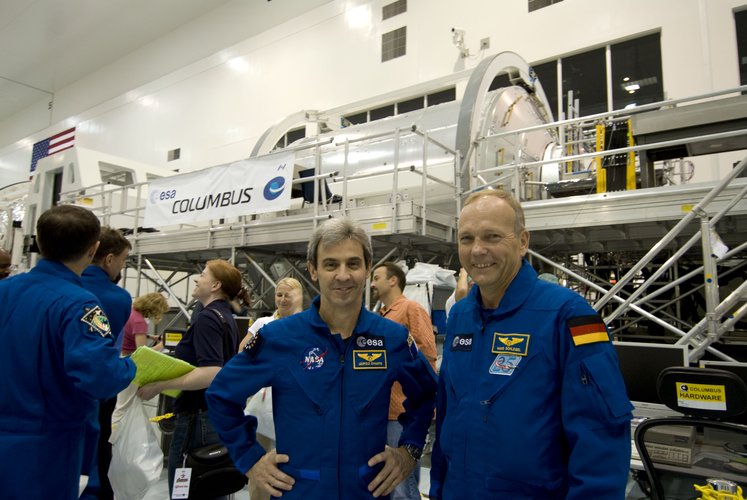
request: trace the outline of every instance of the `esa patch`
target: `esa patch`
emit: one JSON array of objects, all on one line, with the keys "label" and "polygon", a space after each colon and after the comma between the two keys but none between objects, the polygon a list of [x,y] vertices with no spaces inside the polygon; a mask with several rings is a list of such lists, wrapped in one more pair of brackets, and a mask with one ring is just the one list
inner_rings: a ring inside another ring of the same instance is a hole
[{"label": "esa patch", "polygon": [[473,334],[459,334],[454,337],[451,343],[451,351],[472,351]]},{"label": "esa patch", "polygon": [[506,334],[495,332],[492,345],[491,352],[495,354],[499,354],[521,356],[526,356],[528,352],[528,347],[530,339],[530,334]]},{"label": "esa patch", "polygon": [[386,350],[353,350],[353,368],[356,370],[382,370],[387,369],[387,365]]},{"label": "esa patch", "polygon": [[519,356],[498,354],[489,369],[489,374],[496,375],[511,376],[523,358]]},{"label": "esa patch", "polygon": [[365,349],[385,349],[385,339],[383,336],[371,335],[360,335],[355,338],[355,344],[358,348]]},{"label": "esa patch", "polygon": [[609,336],[602,318],[597,314],[572,318],[567,321],[567,325],[571,334],[574,345],[579,346],[592,343],[605,342],[609,342]]},{"label": "esa patch", "polygon": [[321,347],[307,347],[304,352],[300,363],[305,371],[312,371],[321,368],[324,364],[328,350]]},{"label": "esa patch", "polygon": [[81,319],[89,328],[89,331],[98,333],[102,337],[106,337],[111,336],[111,330],[107,316],[99,306],[96,306],[92,308],[85,308],[85,313]]}]

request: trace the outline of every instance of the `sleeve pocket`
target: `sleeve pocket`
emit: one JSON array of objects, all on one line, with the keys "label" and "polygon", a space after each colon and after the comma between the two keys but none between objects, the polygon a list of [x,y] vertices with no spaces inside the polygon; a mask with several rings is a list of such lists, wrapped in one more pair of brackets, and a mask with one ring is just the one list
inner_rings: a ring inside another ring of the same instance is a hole
[{"label": "sleeve pocket", "polygon": [[582,368],[588,375],[595,388],[600,404],[601,410],[614,420],[630,419],[633,406],[628,399],[626,388],[615,359],[609,352],[600,352],[585,358],[581,362]]}]

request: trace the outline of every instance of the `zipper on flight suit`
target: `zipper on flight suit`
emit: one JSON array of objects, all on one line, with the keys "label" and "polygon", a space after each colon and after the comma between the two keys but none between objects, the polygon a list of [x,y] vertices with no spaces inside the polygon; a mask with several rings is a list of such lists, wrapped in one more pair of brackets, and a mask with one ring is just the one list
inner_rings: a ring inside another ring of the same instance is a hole
[{"label": "zipper on flight suit", "polygon": [[[345,341],[340,334],[339,338],[343,345],[343,350],[340,354],[339,343],[336,339],[333,339],[333,343],[340,356],[340,426],[342,429],[342,423],[346,421],[343,413],[345,407],[343,402],[345,401],[344,395],[345,375],[345,360],[351,341]],[[338,439],[338,444],[337,489],[338,493],[342,491],[341,476],[340,478],[342,450],[341,449],[342,439]],[[352,332],[351,338],[356,333]]]}]

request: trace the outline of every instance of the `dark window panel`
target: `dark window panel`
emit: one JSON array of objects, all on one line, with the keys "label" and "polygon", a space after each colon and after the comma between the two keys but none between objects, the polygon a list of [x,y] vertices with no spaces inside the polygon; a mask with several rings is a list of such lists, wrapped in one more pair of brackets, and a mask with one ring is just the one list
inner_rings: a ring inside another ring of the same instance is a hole
[{"label": "dark window panel", "polygon": [[740,76],[740,85],[747,85],[747,10],[742,10],[734,14],[736,29],[736,35],[738,52]]},{"label": "dark window panel", "polygon": [[528,11],[531,12],[555,4],[564,0],[528,0]]},{"label": "dark window panel", "polygon": [[386,20],[399,14],[405,13],[407,10],[407,0],[398,0],[394,2],[383,6],[382,9],[382,20]]},{"label": "dark window panel", "polygon": [[496,76],[490,84],[489,91],[497,90],[496,89],[508,87],[512,85],[509,79],[508,74],[503,73]]},{"label": "dark window panel", "polygon": [[354,114],[343,117],[344,121],[348,122],[349,124],[354,125],[368,122],[368,117],[367,110],[359,113]]},{"label": "dark window panel", "polygon": [[439,104],[456,100],[456,91],[455,87],[453,87],[448,89],[427,95],[427,106],[433,106]]},{"label": "dark window panel", "polygon": [[405,113],[424,108],[424,98],[425,97],[421,96],[416,98],[405,101],[399,102],[397,105],[397,114]]},{"label": "dark window panel", "polygon": [[288,131],[286,135],[287,139],[286,144],[290,145],[296,141],[302,139],[306,137],[306,132],[305,127],[300,128]]},{"label": "dark window panel", "polygon": [[584,116],[608,111],[607,106],[605,48],[600,48],[564,58],[562,60],[563,110],[566,111],[568,107],[568,91],[573,89],[573,99],[580,99],[580,115]]},{"label": "dark window panel", "polygon": [[531,67],[542,86],[550,105],[550,111],[555,120],[559,119],[558,113],[557,84],[557,60],[553,60],[537,65]]},{"label": "dark window panel", "polygon": [[406,55],[406,26],[387,33],[382,34],[382,63],[392,59]]},{"label": "dark window panel", "polygon": [[659,32],[642,37],[612,45],[611,52],[613,107],[617,110],[633,104],[640,105],[660,101],[664,99],[662,76],[662,64]]},{"label": "dark window panel", "polygon": [[389,105],[384,106],[374,109],[370,110],[370,120],[372,121],[382,119],[390,116],[394,116],[394,103]]}]

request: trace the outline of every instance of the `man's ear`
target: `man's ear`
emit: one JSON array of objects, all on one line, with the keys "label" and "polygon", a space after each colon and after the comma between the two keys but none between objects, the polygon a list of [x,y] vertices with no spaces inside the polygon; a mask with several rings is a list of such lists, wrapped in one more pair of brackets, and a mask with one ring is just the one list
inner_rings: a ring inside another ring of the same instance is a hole
[{"label": "man's ear", "polygon": [[309,272],[312,281],[318,281],[318,277],[316,267],[311,261],[307,261],[307,269]]},{"label": "man's ear", "polygon": [[96,241],[89,249],[87,253],[87,257],[92,260],[93,260],[100,244],[100,241]]},{"label": "man's ear", "polygon": [[529,241],[530,237],[529,233],[525,228],[521,233],[519,238],[521,251],[521,255],[523,258],[526,254],[528,250]]}]

